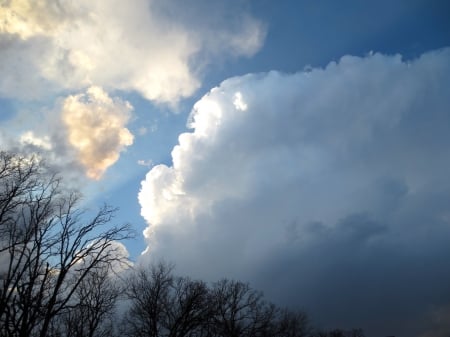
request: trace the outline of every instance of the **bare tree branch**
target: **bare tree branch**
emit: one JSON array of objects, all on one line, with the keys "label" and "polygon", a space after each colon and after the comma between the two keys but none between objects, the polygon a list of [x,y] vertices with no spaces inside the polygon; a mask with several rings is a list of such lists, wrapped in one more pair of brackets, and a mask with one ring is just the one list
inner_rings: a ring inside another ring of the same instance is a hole
[{"label": "bare tree branch", "polygon": [[[130,225],[111,226],[111,223],[117,210],[105,204],[90,220],[87,212],[79,208],[80,195],[76,192],[67,191],[62,184],[60,177],[49,171],[43,162],[34,157],[28,157],[0,152],[0,322],[0,336],[35,336],[46,337],[56,318],[64,312],[79,294],[79,289],[85,287],[87,280],[101,280],[95,278],[105,270],[109,272],[114,264],[126,263],[126,257],[119,254],[116,242],[132,237]],[[93,324],[92,329],[98,328],[98,324]]]}]

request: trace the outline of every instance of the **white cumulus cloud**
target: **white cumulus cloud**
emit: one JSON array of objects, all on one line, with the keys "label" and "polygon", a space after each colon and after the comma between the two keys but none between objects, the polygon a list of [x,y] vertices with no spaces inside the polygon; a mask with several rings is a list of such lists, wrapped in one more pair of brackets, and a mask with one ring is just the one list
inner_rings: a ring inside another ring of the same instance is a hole
[{"label": "white cumulus cloud", "polygon": [[152,168],[142,183],[139,199],[142,215],[149,224],[145,232],[148,248],[145,258],[174,261],[181,271],[209,279],[226,276],[249,280],[266,291],[268,295],[286,304],[297,303],[332,326],[355,325],[382,333],[396,322],[410,323],[414,318],[423,317],[428,306],[450,303],[450,297],[440,297],[450,280],[450,271],[439,262],[450,257],[450,251],[443,237],[448,237],[450,227],[448,205],[450,198],[450,116],[449,112],[450,48],[427,53],[415,60],[405,62],[400,55],[389,56],[376,54],[360,57],[345,56],[322,69],[315,69],[291,75],[274,72],[228,79],[197,102],[190,116],[191,133],[180,134],[178,145],[172,151],[173,166],[158,165]]},{"label": "white cumulus cloud", "polygon": [[[263,25],[243,10],[241,15],[236,15],[231,25],[221,18],[220,11],[213,11],[215,7],[206,8],[200,3],[187,5],[184,1],[164,1],[144,0],[122,1],[118,0],[106,1],[80,0],[76,1],[24,0],[9,0],[0,5],[0,51],[1,65],[0,94],[10,97],[35,98],[47,93],[64,89],[79,90],[92,85],[123,90],[135,90],[150,100],[175,104],[181,98],[189,96],[200,86],[200,69],[218,55],[251,56],[261,47],[265,32]],[[194,22],[207,21],[205,26]],[[238,6],[231,3],[225,7]]]}]

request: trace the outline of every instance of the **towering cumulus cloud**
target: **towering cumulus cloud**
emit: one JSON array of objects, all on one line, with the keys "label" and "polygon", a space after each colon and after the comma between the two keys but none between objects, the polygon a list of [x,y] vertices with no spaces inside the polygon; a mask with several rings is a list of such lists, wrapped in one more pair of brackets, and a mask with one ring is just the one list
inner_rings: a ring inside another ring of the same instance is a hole
[{"label": "towering cumulus cloud", "polygon": [[172,151],[173,166],[155,165],[145,178],[139,196],[143,216],[149,225],[145,232],[149,248],[143,258],[173,260],[182,271],[210,279],[226,276],[248,280],[265,290],[268,297],[285,304],[300,305],[323,325],[348,327],[358,326],[380,334],[395,334],[394,324],[403,325],[416,332],[432,318],[433,314],[450,303],[450,271],[448,267],[450,223],[449,203],[450,195],[450,94],[450,48],[427,53],[407,63],[399,55],[391,56],[372,54],[362,58],[346,56],[324,68],[288,75],[275,72],[228,79],[197,102],[191,114],[190,122],[193,132],[180,135],[178,144]]},{"label": "towering cumulus cloud", "polygon": [[117,161],[122,150],[133,143],[133,136],[125,126],[129,119],[132,107],[129,103],[117,98],[112,99],[100,87],[92,87],[88,89],[86,94],[81,94],[67,97],[63,103],[62,120],[67,130],[68,143],[77,151],[79,161],[86,169],[87,176],[93,179],[99,179],[107,168]]},{"label": "towering cumulus cloud", "polygon": [[[220,55],[251,56],[260,48],[264,37],[264,29],[261,23],[242,11],[242,15],[235,15],[232,22],[222,19],[219,11],[211,5],[208,21],[204,19],[204,9],[199,1],[192,1],[187,12],[185,2],[176,0],[159,1],[149,0],[123,1],[119,0],[103,1],[80,0],[75,1],[31,0],[9,0],[0,5],[0,73],[0,95],[30,98],[45,94],[44,90],[81,89],[91,85],[137,91],[148,99],[161,102],[176,103],[180,98],[190,96],[200,85],[199,71],[211,58]],[[209,22],[220,22],[219,24],[204,26],[192,22]],[[237,1],[231,1],[229,7]]]}]

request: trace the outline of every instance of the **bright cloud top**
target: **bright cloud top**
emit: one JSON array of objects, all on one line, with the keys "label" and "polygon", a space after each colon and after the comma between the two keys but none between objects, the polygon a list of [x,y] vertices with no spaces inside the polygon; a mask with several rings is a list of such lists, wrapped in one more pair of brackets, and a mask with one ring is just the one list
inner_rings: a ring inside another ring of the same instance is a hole
[{"label": "bright cloud top", "polygon": [[[247,279],[264,288],[268,294],[286,303],[299,303],[331,325],[372,324],[372,332],[381,326],[387,329],[395,321],[413,322],[412,318],[423,318],[426,308],[450,303],[450,299],[441,296],[450,279],[449,271],[437,275],[426,266],[450,253],[442,237],[447,237],[450,224],[448,208],[450,159],[450,125],[448,84],[450,80],[450,48],[427,53],[410,62],[403,62],[401,56],[369,55],[363,58],[346,56],[324,68],[288,75],[275,72],[233,78],[225,81],[195,104],[190,121],[193,132],[180,135],[179,144],[172,151],[173,166],[158,165],[152,168],[142,183],[139,199],[142,214],[149,224],[145,232],[149,258],[174,261],[183,272],[212,279],[225,276]],[[410,301],[409,311],[403,311]]]},{"label": "bright cloud top", "polygon": [[[45,93],[48,89],[58,91],[62,88],[79,90],[92,85],[125,90],[136,90],[148,99],[160,102],[176,103],[180,98],[189,96],[200,86],[199,71],[211,58],[220,55],[251,56],[260,48],[264,37],[264,29],[260,22],[243,12],[237,16],[232,25],[206,27],[181,20],[178,9],[184,2],[172,0],[163,2],[148,0],[120,1],[94,1],[88,0],[56,2],[48,0],[12,0],[0,6],[0,51],[1,65],[0,94],[11,97],[34,98]],[[201,9],[190,19],[200,20]],[[211,18],[218,19],[217,14],[211,13]],[[195,12],[195,3],[188,12]]]},{"label": "bright cloud top", "polygon": [[82,94],[70,96],[65,99],[62,108],[62,121],[67,130],[68,143],[77,151],[78,160],[86,169],[87,176],[93,179],[100,179],[106,169],[115,163],[118,159],[121,151],[133,143],[133,136],[127,128],[125,127],[131,116],[132,107],[129,103],[118,98],[111,98],[100,87],[92,87],[88,89],[86,94]]}]

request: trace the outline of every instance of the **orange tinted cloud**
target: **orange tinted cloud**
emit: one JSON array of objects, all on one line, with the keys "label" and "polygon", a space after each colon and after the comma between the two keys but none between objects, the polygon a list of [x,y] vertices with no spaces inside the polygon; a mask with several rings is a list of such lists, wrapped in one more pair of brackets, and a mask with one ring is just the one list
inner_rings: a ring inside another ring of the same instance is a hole
[{"label": "orange tinted cloud", "polygon": [[68,143],[76,150],[78,160],[85,168],[86,174],[89,178],[97,180],[101,178],[105,171],[119,159],[120,152],[132,144],[134,138],[130,131],[125,127],[131,115],[132,107],[130,103],[117,98],[112,98],[104,91],[99,87],[90,87],[86,94],[72,95],[66,98],[63,104],[62,119],[67,131]]}]

